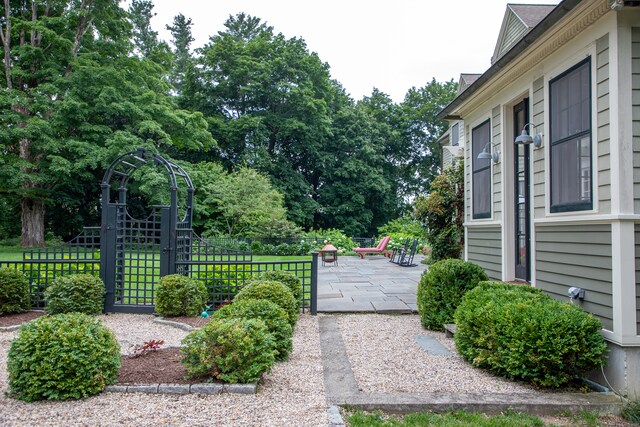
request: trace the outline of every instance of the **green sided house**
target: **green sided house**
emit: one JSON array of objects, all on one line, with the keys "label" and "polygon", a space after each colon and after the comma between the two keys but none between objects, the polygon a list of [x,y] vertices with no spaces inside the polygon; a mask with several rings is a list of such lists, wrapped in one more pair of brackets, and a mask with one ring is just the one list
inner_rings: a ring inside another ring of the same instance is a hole
[{"label": "green sided house", "polygon": [[570,301],[569,288],[576,288],[571,300],[599,318],[610,350],[606,376],[610,384],[619,391],[633,395],[640,393],[640,2],[619,0],[565,0],[556,5],[508,5],[490,68],[463,91],[439,115],[464,128],[460,132],[465,164],[465,258],[482,266],[494,280],[528,282],[560,300]]}]

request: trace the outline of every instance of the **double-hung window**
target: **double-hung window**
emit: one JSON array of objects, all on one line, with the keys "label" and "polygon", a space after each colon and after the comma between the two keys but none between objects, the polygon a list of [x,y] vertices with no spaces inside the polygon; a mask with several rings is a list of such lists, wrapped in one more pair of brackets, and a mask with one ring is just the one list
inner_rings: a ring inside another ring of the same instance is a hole
[{"label": "double-hung window", "polygon": [[588,210],[593,208],[592,197],[591,115],[591,62],[589,57],[550,82],[550,186],[550,212],[562,212]]},{"label": "double-hung window", "polygon": [[457,123],[451,127],[451,146],[458,146],[459,144],[459,124]]},{"label": "double-hung window", "polygon": [[490,128],[490,121],[488,120],[472,130],[472,185],[473,219],[488,218],[491,216],[491,159],[479,159],[478,155],[484,151],[491,152]]}]

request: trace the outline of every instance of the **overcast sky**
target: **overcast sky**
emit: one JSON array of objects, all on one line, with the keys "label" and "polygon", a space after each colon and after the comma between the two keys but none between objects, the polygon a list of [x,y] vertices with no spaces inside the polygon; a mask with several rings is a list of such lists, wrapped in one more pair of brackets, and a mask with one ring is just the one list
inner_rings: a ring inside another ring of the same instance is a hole
[{"label": "overcast sky", "polygon": [[[329,64],[332,77],[340,82],[351,96],[357,100],[370,94],[375,87],[391,96],[394,101],[401,102],[409,88],[423,86],[434,77],[439,81],[458,80],[460,73],[481,73],[488,69],[508,1],[498,0],[383,0],[326,0],[313,2],[294,0],[154,0],[156,16],[151,24],[163,39],[170,40],[170,35],[164,28],[180,12],[193,21],[194,48],[203,45],[222,28],[227,17],[242,12],[258,17],[288,38],[299,37],[305,40],[309,50],[317,53],[321,60]],[[519,3],[558,3],[558,1],[515,0]]]}]

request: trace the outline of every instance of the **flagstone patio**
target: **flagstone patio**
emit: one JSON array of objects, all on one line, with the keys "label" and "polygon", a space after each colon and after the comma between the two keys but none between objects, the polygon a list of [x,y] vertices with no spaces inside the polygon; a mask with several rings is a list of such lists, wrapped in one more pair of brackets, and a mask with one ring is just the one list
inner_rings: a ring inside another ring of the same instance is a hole
[{"label": "flagstone patio", "polygon": [[416,256],[414,261],[417,265],[413,267],[402,267],[392,263],[383,256],[368,256],[361,260],[356,256],[343,256],[338,258],[338,265],[330,264],[318,267],[318,312],[332,313],[341,312],[412,313],[417,312],[417,304],[416,299],[417,287],[422,273],[428,266],[420,263],[422,256]]}]

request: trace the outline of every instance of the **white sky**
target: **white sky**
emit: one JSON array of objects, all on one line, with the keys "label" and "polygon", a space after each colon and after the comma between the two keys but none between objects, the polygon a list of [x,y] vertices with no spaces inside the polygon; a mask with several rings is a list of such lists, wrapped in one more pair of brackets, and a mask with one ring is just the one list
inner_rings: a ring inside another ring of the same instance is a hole
[{"label": "white sky", "polygon": [[[153,0],[156,15],[151,24],[164,40],[170,40],[170,34],[164,28],[180,12],[193,21],[194,48],[203,46],[211,36],[224,29],[223,25],[228,16],[243,12],[258,17],[288,38],[299,37],[306,41],[309,51],[316,52],[322,61],[329,64],[332,77],[341,83],[348,93],[356,100],[371,94],[374,87],[389,95],[396,102],[401,102],[409,88],[423,86],[434,77],[439,81],[458,80],[460,73],[481,73],[488,69],[507,4],[507,0],[369,0],[328,0],[313,2],[300,0]],[[518,3],[558,3],[558,0],[513,0]]]}]

